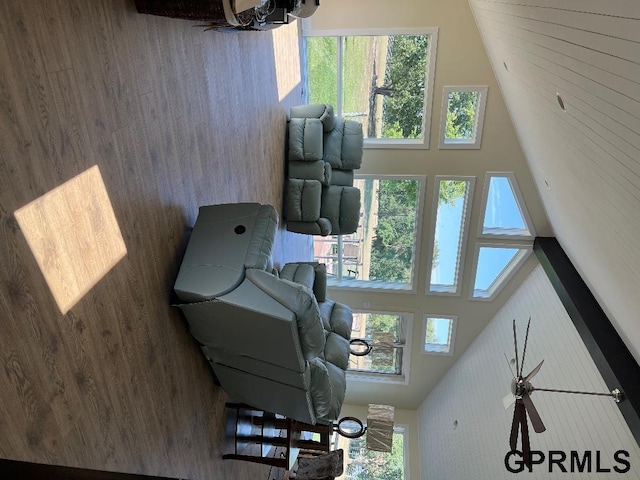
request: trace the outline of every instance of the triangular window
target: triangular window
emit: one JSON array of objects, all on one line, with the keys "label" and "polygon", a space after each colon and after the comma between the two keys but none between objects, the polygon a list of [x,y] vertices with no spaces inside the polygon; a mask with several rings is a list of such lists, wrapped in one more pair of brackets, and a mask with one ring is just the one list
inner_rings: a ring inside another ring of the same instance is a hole
[{"label": "triangular window", "polygon": [[488,300],[493,299],[502,288],[507,281],[519,268],[531,253],[532,251],[531,247],[517,245],[509,246],[482,245],[478,247],[476,273],[473,288],[472,298],[480,300]]},{"label": "triangular window", "polygon": [[513,175],[509,173],[488,173],[485,185],[485,194],[483,200],[483,218],[480,235],[487,237],[500,237],[505,236],[529,239],[533,237],[533,230],[526,211],[521,200],[521,196]]}]

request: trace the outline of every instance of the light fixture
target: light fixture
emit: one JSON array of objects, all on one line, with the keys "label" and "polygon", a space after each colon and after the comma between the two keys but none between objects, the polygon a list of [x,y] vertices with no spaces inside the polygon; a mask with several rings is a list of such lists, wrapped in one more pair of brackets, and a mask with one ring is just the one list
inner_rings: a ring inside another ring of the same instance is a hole
[{"label": "light fixture", "polygon": [[393,406],[385,405],[369,404],[366,426],[357,417],[342,417],[334,427],[334,430],[346,438],[355,439],[367,434],[366,444],[366,448],[370,450],[384,452],[391,452],[392,446],[394,427],[394,418],[395,410]]}]

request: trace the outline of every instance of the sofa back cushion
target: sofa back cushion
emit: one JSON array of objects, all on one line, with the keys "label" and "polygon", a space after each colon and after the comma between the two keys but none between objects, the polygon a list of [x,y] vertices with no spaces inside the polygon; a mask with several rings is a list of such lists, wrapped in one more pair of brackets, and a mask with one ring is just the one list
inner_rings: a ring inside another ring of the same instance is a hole
[{"label": "sofa back cushion", "polygon": [[325,360],[335,365],[344,370],[348,368],[350,349],[349,340],[334,332],[326,332],[326,343],[324,353]]}]

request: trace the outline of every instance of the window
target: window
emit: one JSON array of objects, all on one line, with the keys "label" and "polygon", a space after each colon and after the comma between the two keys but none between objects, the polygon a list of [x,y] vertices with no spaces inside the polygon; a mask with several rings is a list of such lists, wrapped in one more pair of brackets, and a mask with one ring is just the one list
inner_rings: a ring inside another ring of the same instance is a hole
[{"label": "window", "polygon": [[328,284],[341,287],[390,289],[413,291],[415,263],[419,241],[420,225],[424,191],[424,177],[411,177],[358,175],[354,181],[354,186],[360,189],[362,206],[360,226],[354,234],[323,237],[314,236],[314,255],[316,260],[327,264]]},{"label": "window", "polygon": [[425,315],[423,326],[424,324],[423,335],[424,343],[423,352],[433,354],[443,354],[452,355],[455,338],[455,333],[457,320],[457,316],[443,315],[429,315]]},{"label": "window", "polygon": [[439,149],[480,149],[484,115],[488,86],[469,86],[467,87],[444,87],[443,94]]},{"label": "window", "polygon": [[466,233],[471,211],[470,204],[472,200],[475,177],[442,177],[438,176],[435,183],[433,204],[435,210],[430,243],[429,268],[430,275],[427,290],[431,294],[459,295],[461,288],[461,269],[464,259],[464,252],[466,248]]},{"label": "window", "polygon": [[438,28],[416,30],[408,29],[390,31],[358,31],[357,35],[305,36],[306,50],[308,103],[329,103],[335,107],[336,114],[362,123],[365,137],[365,147],[401,147],[428,148],[434,71]]},{"label": "window", "polygon": [[489,300],[494,298],[495,296],[511,277],[520,267],[532,252],[531,246],[513,245],[503,245],[479,244],[476,249],[476,266],[475,271],[476,273],[473,285],[472,298],[476,299]]},{"label": "window", "polygon": [[481,223],[480,236],[486,237],[505,238],[503,237],[529,239],[533,238],[531,222],[526,211],[522,206],[523,202],[513,174],[507,173],[492,173],[487,175],[485,183],[485,193],[483,197],[483,219]]},{"label": "window", "polygon": [[353,377],[363,380],[384,381],[395,381],[406,382],[408,378],[409,347],[408,340],[411,334],[412,318],[411,314],[405,314],[385,312],[353,312],[354,320],[351,335],[352,339],[358,338],[367,340],[369,344],[373,346],[371,353],[364,356],[351,355],[349,359],[348,373]]},{"label": "window", "polygon": [[478,235],[482,240],[476,244],[474,259],[474,275],[470,296],[471,300],[492,300],[532,253],[532,242],[535,234],[532,223],[527,212],[513,173],[489,172],[486,176],[482,204],[482,213]]},{"label": "window", "polygon": [[407,478],[408,450],[404,448],[407,443],[405,427],[395,425],[394,429],[392,451],[388,453],[366,450],[366,435],[355,439],[351,439],[335,434],[335,443],[339,449],[343,449],[346,453],[344,460],[344,474],[335,478],[345,480],[366,480],[389,479],[400,479]]}]

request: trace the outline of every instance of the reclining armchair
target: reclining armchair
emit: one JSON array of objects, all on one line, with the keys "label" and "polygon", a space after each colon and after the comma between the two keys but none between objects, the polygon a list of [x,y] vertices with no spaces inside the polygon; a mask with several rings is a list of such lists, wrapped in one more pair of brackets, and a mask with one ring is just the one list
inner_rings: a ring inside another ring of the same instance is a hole
[{"label": "reclining armchair", "polygon": [[321,104],[314,104],[295,107],[291,109],[289,127],[287,200],[286,205],[287,229],[294,232],[326,236],[353,233],[357,230],[360,214],[360,191],[353,186],[354,170],[361,167],[363,151],[362,125],[356,122],[335,117],[332,106]]},{"label": "reclining armchair", "polygon": [[326,272],[324,264],[312,263],[285,264],[280,274],[272,269],[271,253],[278,223],[278,214],[272,206],[256,204],[230,204],[201,207],[173,289],[180,301],[177,305],[186,317],[191,334],[199,344],[222,387],[232,400],[307,423],[330,422],[338,418],[345,394],[352,315],[350,307],[326,299]]}]

